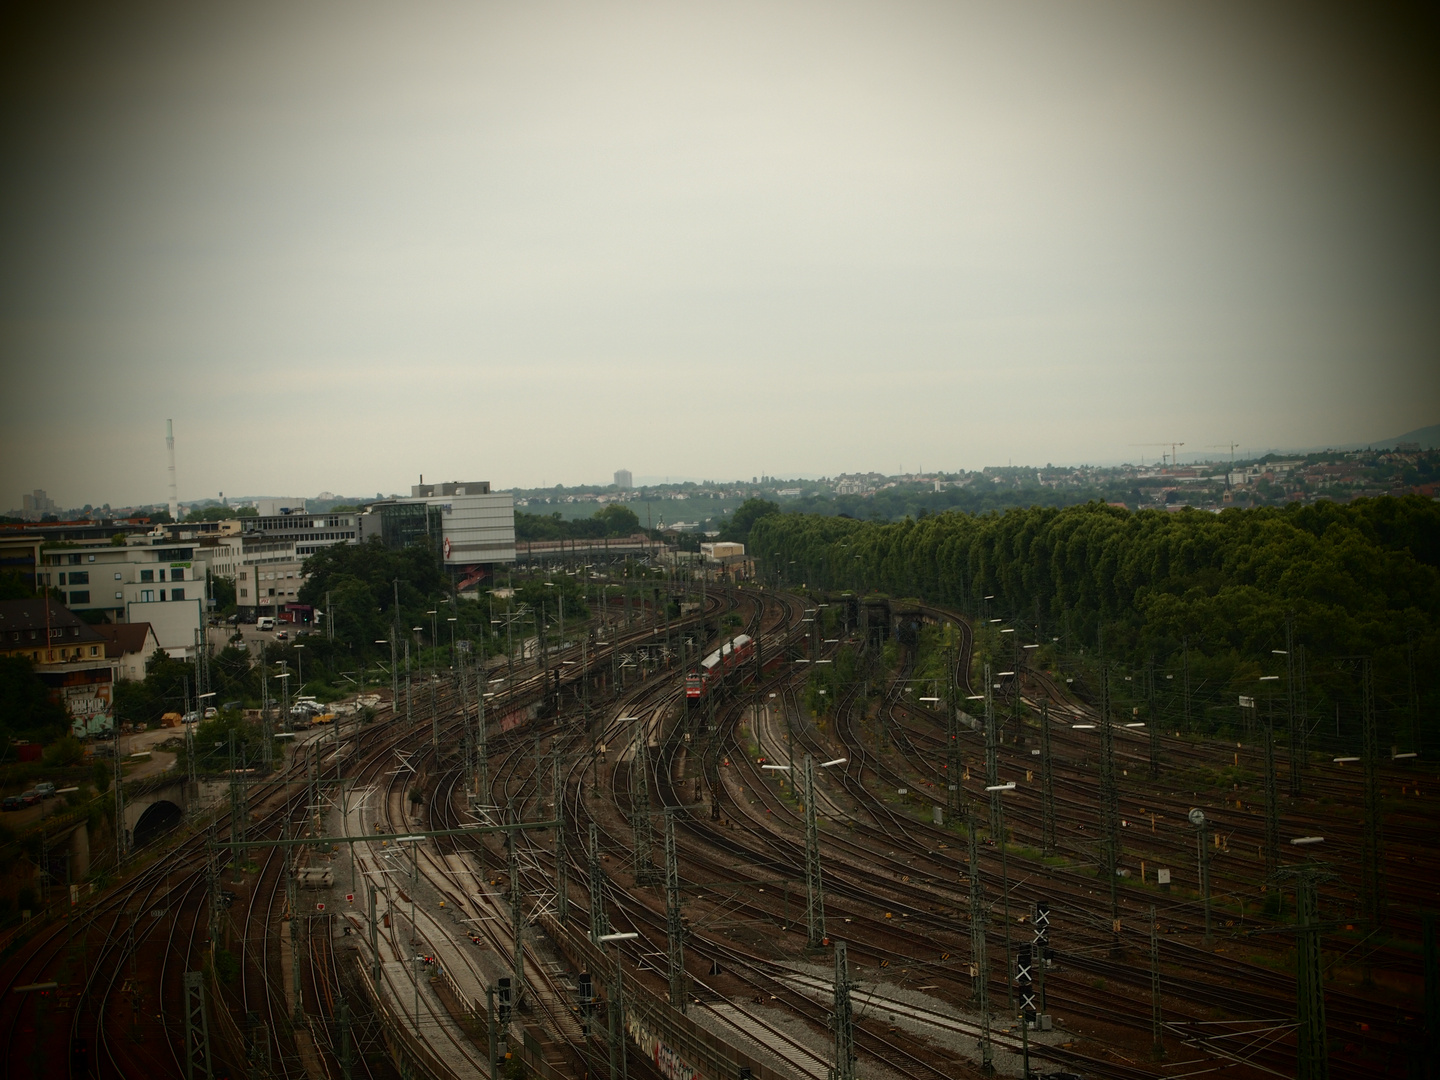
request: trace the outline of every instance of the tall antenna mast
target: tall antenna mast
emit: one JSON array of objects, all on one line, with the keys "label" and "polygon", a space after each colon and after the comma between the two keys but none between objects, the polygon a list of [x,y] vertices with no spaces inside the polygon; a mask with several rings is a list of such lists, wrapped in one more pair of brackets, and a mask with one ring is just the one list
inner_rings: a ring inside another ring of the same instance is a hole
[{"label": "tall antenna mast", "polygon": [[173,421],[167,418],[167,430],[166,441],[168,457],[168,507],[171,520],[178,521],[178,504],[176,478],[173,426]]}]

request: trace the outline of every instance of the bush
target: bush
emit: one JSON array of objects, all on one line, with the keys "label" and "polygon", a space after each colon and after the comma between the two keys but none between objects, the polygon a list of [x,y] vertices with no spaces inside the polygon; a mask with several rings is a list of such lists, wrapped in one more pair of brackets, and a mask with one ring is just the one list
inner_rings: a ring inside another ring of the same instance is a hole
[{"label": "bush", "polygon": [[72,735],[65,735],[48,745],[43,753],[42,760],[47,767],[64,767],[72,765],[81,760],[83,756],[83,745]]},{"label": "bush", "polygon": [[103,761],[95,761],[92,771],[92,781],[100,794],[108,793],[112,780],[112,768]]}]

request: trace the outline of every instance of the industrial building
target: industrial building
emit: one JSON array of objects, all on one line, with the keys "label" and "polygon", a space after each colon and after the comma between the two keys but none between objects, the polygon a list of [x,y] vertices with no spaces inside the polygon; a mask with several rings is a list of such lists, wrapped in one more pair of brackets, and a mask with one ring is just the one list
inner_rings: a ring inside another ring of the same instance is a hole
[{"label": "industrial building", "polygon": [[426,537],[438,548],[446,571],[457,584],[466,587],[491,576],[496,563],[514,563],[516,556],[513,495],[492,492],[488,481],[423,484],[413,485],[411,496],[375,501],[358,517],[360,541],[378,537],[387,547],[399,548]]}]

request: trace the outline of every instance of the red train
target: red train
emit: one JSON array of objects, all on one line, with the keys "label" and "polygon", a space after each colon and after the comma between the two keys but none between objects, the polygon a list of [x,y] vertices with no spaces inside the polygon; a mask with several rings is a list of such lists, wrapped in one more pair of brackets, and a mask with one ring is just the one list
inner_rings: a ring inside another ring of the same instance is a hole
[{"label": "red train", "polygon": [[727,642],[703,659],[697,669],[692,669],[686,680],[686,695],[688,699],[695,700],[703,698],[713,684],[717,684],[726,673],[753,658],[754,642],[749,635],[740,635]]}]

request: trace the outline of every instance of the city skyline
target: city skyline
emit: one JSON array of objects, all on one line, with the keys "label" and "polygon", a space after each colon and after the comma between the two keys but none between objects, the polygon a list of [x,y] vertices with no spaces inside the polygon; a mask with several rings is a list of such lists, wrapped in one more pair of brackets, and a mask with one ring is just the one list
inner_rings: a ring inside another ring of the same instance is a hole
[{"label": "city skyline", "polygon": [[1115,461],[1140,442],[1304,447],[1388,437],[1434,422],[1439,402],[1440,96],[1432,23],[1400,6],[1043,4],[1034,7],[757,5],[668,10],[637,4],[420,9],[263,5],[227,12],[163,2],[122,13],[96,5],[84,20],[36,7],[8,14],[0,70],[0,125],[11,165],[0,181],[0,345],[10,383],[0,490],[139,502],[164,496],[163,421],[175,420],[181,498],[227,490],[402,490],[419,471],[535,486],[625,467],[639,475],[814,474],[916,465],[957,468],[1013,461]]}]

